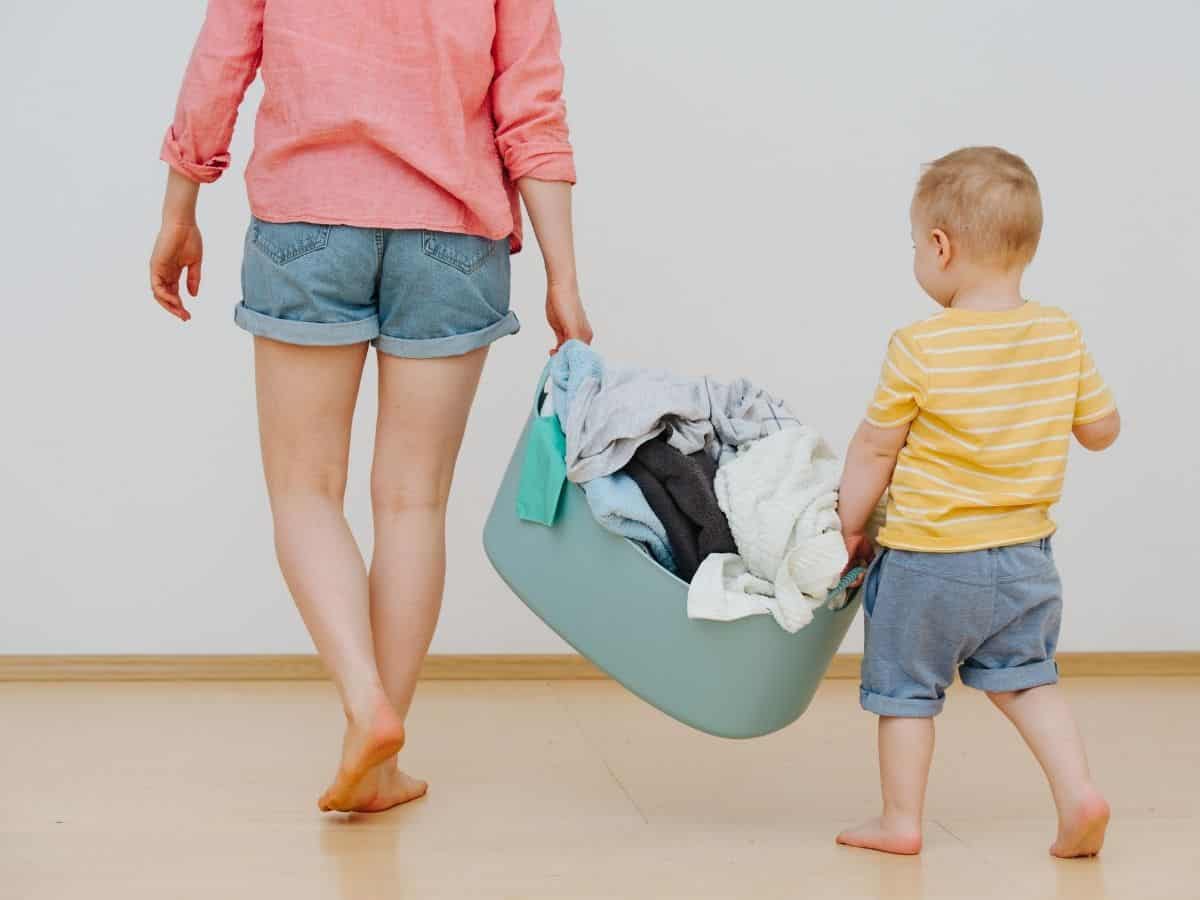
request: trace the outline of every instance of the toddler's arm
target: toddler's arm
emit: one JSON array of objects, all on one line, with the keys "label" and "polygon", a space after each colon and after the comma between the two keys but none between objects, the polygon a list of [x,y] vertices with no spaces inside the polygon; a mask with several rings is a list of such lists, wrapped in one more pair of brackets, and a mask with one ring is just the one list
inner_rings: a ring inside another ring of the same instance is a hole
[{"label": "toddler's arm", "polygon": [[1102,419],[1088,423],[1075,425],[1073,429],[1074,436],[1083,447],[1091,451],[1101,451],[1111,446],[1116,440],[1120,432],[1121,424],[1118,410],[1114,409]]},{"label": "toddler's arm", "polygon": [[851,565],[871,560],[872,550],[865,536],[866,525],[890,481],[899,455],[906,442],[911,425],[926,399],[926,368],[900,331],[892,335],[871,407],[855,434],[847,451],[844,473],[839,491],[838,512]]},{"label": "toddler's arm", "polygon": [[869,560],[871,552],[864,534],[867,522],[889,483],[899,454],[906,441],[910,424],[884,428],[865,421],[860,424],[847,451],[845,466],[839,491],[838,512],[851,565]]},{"label": "toddler's arm", "polygon": [[1112,393],[1100,374],[1091,354],[1080,338],[1080,375],[1077,387],[1077,395],[1073,421],[1073,433],[1081,445],[1091,451],[1101,451],[1112,445],[1119,435],[1121,424],[1119,415]]}]

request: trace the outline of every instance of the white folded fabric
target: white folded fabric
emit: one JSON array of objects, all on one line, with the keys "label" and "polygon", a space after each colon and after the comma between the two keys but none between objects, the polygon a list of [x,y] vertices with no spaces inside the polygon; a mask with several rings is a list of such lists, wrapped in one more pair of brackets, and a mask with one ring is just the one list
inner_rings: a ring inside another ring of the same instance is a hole
[{"label": "white folded fabric", "polygon": [[805,425],[781,431],[754,442],[718,470],[714,486],[719,504],[725,513],[739,551],[740,565],[722,554],[706,558],[689,587],[688,617],[726,620],[769,612],[786,631],[794,632],[811,621],[813,611],[825,601],[829,589],[835,585],[848,560],[836,511],[841,462],[815,430]]}]

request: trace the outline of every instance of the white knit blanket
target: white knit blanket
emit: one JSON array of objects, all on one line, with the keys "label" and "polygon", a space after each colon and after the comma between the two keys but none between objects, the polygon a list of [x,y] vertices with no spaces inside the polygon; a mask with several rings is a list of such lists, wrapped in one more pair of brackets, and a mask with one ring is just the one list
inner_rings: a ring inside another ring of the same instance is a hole
[{"label": "white knit blanket", "polygon": [[717,472],[714,486],[719,504],[727,517],[741,558],[713,554],[703,562],[689,587],[688,617],[726,621],[754,614],[770,614],[790,634],[807,625],[846,565],[847,557],[836,510],[841,461],[811,426],[800,426],[772,434],[748,446]]}]

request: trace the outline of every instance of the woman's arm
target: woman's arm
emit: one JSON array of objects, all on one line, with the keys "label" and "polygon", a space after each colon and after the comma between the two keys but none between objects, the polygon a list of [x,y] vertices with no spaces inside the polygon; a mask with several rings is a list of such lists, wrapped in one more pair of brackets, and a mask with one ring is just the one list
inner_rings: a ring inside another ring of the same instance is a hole
[{"label": "woman's arm", "polygon": [[547,278],[547,318],[557,340],[553,353],[564,341],[574,338],[590,342],[592,333],[578,290],[571,212],[571,187],[576,177],[562,93],[564,75],[560,52],[560,35],[553,0],[496,0],[496,34],[493,47],[495,73],[491,94],[497,146],[509,177],[519,188],[545,261]]},{"label": "woman's arm", "polygon": [[162,308],[185,323],[192,317],[180,298],[179,279],[186,268],[188,294],[199,295],[203,242],[195,217],[199,185],[217,180],[230,165],[229,147],[241,101],[261,62],[264,0],[209,0],[206,18],[192,54],[178,98],[174,119],[164,138],[160,155],[170,166],[163,208],[162,222],[150,260],[151,293]]},{"label": "woman's arm", "polygon": [[571,184],[560,181],[544,181],[530,177],[520,178],[517,183],[534,229],[545,264],[547,283],[546,313],[548,322],[555,335],[556,343],[552,354],[567,340],[576,339],[589,343],[594,336],[579,293],[576,269],[571,208]]},{"label": "woman's arm", "polygon": [[249,85],[254,79],[261,60],[264,0],[209,0],[206,17],[188,65],[178,99],[174,119],[164,138],[160,157],[192,181],[211,183],[221,176],[230,164],[229,148],[240,104]]},{"label": "woman's arm", "polygon": [[190,320],[192,314],[184,307],[179,290],[179,282],[183,269],[187,270],[187,289],[190,296],[197,297],[200,286],[203,243],[195,216],[199,185],[172,168],[169,172],[163,207],[162,224],[150,259],[150,278],[152,293],[162,309],[184,322]]}]

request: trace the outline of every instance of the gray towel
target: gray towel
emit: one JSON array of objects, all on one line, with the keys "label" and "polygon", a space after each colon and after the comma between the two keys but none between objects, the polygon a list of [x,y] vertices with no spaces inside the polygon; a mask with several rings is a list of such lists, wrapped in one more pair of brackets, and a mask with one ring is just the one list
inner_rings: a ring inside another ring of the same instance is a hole
[{"label": "gray towel", "polygon": [[738,447],[800,423],[783,403],[743,378],[727,384],[704,377],[683,377],[659,370],[606,366],[593,349],[577,340],[565,343],[551,362],[555,409],[566,433],[568,479],[582,483],[623,469],[639,447],[672,425],[671,446],[687,455],[706,448],[712,458],[730,459]]},{"label": "gray towel", "polygon": [[625,470],[637,483],[650,506],[664,526],[675,558],[678,577],[689,582],[703,559],[711,553],[736,553],[737,549],[726,518],[719,505],[713,487],[717,464],[704,450],[685,455],[668,443],[671,433],[669,429],[666,434],[641,445]]}]

